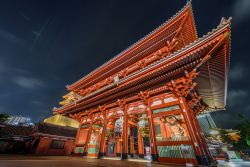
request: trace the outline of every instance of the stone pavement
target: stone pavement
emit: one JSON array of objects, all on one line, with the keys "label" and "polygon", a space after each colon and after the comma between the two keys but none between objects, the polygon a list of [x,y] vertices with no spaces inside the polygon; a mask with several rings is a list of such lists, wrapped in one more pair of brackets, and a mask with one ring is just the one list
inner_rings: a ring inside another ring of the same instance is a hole
[{"label": "stone pavement", "polygon": [[21,155],[1,155],[0,153],[0,167],[169,167],[174,165],[169,165],[153,164],[146,162],[127,161],[123,160],[98,159],[93,159],[76,157],[60,156],[43,156]]},{"label": "stone pavement", "polygon": [[222,161],[218,161],[218,165],[216,166],[221,167],[250,167],[250,161],[232,161],[228,162]]}]

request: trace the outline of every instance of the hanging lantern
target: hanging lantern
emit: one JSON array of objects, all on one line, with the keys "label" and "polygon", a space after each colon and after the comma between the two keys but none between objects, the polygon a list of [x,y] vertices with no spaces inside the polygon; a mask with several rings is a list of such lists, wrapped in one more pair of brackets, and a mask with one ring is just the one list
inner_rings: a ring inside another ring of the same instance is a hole
[{"label": "hanging lantern", "polygon": [[118,119],[117,119],[115,123],[115,127],[114,131],[116,136],[121,136],[123,128],[123,118],[122,117]]},{"label": "hanging lantern", "polygon": [[107,128],[106,133],[105,140],[106,142],[113,138],[114,136],[114,130],[113,130],[109,128]]},{"label": "hanging lantern", "polygon": [[149,130],[148,121],[144,119],[142,119],[138,122],[139,132],[141,133],[142,137],[149,137]]}]

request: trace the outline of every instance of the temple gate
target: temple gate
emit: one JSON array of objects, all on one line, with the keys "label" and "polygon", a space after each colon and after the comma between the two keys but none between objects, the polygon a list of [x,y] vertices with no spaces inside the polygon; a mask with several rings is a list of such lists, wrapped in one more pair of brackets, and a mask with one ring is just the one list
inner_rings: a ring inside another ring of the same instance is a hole
[{"label": "temple gate", "polygon": [[174,163],[183,164],[187,163],[209,165],[212,160],[203,134],[198,123],[196,116],[201,113],[225,109],[226,99],[230,44],[230,19],[222,19],[218,26],[202,38],[198,38],[194,21],[191,3],[188,1],[185,7],[169,20],[120,54],[78,81],[67,87],[70,93],[66,95],[61,107],[53,110],[54,114],[60,114],[79,120],[80,124],[75,145],[75,154],[94,158],[109,157],[118,157],[122,159],[136,158],[165,163]]}]

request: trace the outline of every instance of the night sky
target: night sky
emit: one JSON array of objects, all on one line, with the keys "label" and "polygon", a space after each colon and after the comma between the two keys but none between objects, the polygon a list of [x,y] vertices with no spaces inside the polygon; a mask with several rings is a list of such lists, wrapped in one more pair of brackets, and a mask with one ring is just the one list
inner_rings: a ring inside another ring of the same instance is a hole
[{"label": "night sky", "polygon": [[[66,1],[58,0],[42,0],[38,1],[18,0],[0,0],[0,112],[4,112],[11,115],[18,115],[29,116],[35,122],[42,120],[52,114],[52,108],[58,105],[62,95],[66,94],[66,86],[74,82],[90,72],[119,53],[163,23],[182,8],[186,4],[186,0],[172,1],[174,0],[155,0],[149,1],[143,0],[120,1],[116,0],[110,1],[82,1],[70,0]],[[227,111],[219,111],[213,114],[215,121],[219,127],[228,128],[233,128],[238,122],[236,114],[241,113],[250,118],[250,75],[249,71],[250,61],[250,44],[249,40],[250,22],[250,0],[211,0],[207,1],[203,0],[194,0],[192,1],[195,20],[199,36],[200,37],[219,24],[221,17],[233,16],[232,34],[231,63],[227,107]]]}]

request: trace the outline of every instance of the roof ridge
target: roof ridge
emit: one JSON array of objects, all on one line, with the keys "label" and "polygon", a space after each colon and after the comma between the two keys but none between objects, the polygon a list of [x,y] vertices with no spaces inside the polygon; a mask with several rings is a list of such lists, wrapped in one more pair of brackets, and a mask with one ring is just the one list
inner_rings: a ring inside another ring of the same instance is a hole
[{"label": "roof ridge", "polygon": [[[117,54],[112,58],[110,59],[106,62],[100,66],[99,66],[93,70],[88,74],[81,78],[75,82],[71,84],[66,86],[67,88],[72,85],[77,83],[78,82],[83,80],[91,75],[99,69],[100,69],[117,58],[129,50],[133,47],[137,45],[137,44],[141,42],[148,37],[153,34],[157,31],[161,29],[161,28],[169,23],[181,13],[186,9],[186,8],[191,7],[191,1],[187,1],[187,2],[184,7],[182,7],[179,11],[164,22],[159,26],[146,35],[141,38],[121,52]],[[197,34],[197,31],[196,32]]]},{"label": "roof ridge", "polygon": [[231,19],[233,18],[229,17],[228,19],[225,19],[223,16],[221,20],[221,21],[217,27],[212,29],[212,30],[208,32],[201,37],[194,41],[195,42],[190,43],[177,51],[169,55],[170,56],[174,54],[177,54],[182,51],[189,47],[193,46],[194,45],[210,35],[217,31],[222,27],[228,24],[231,24]]}]

